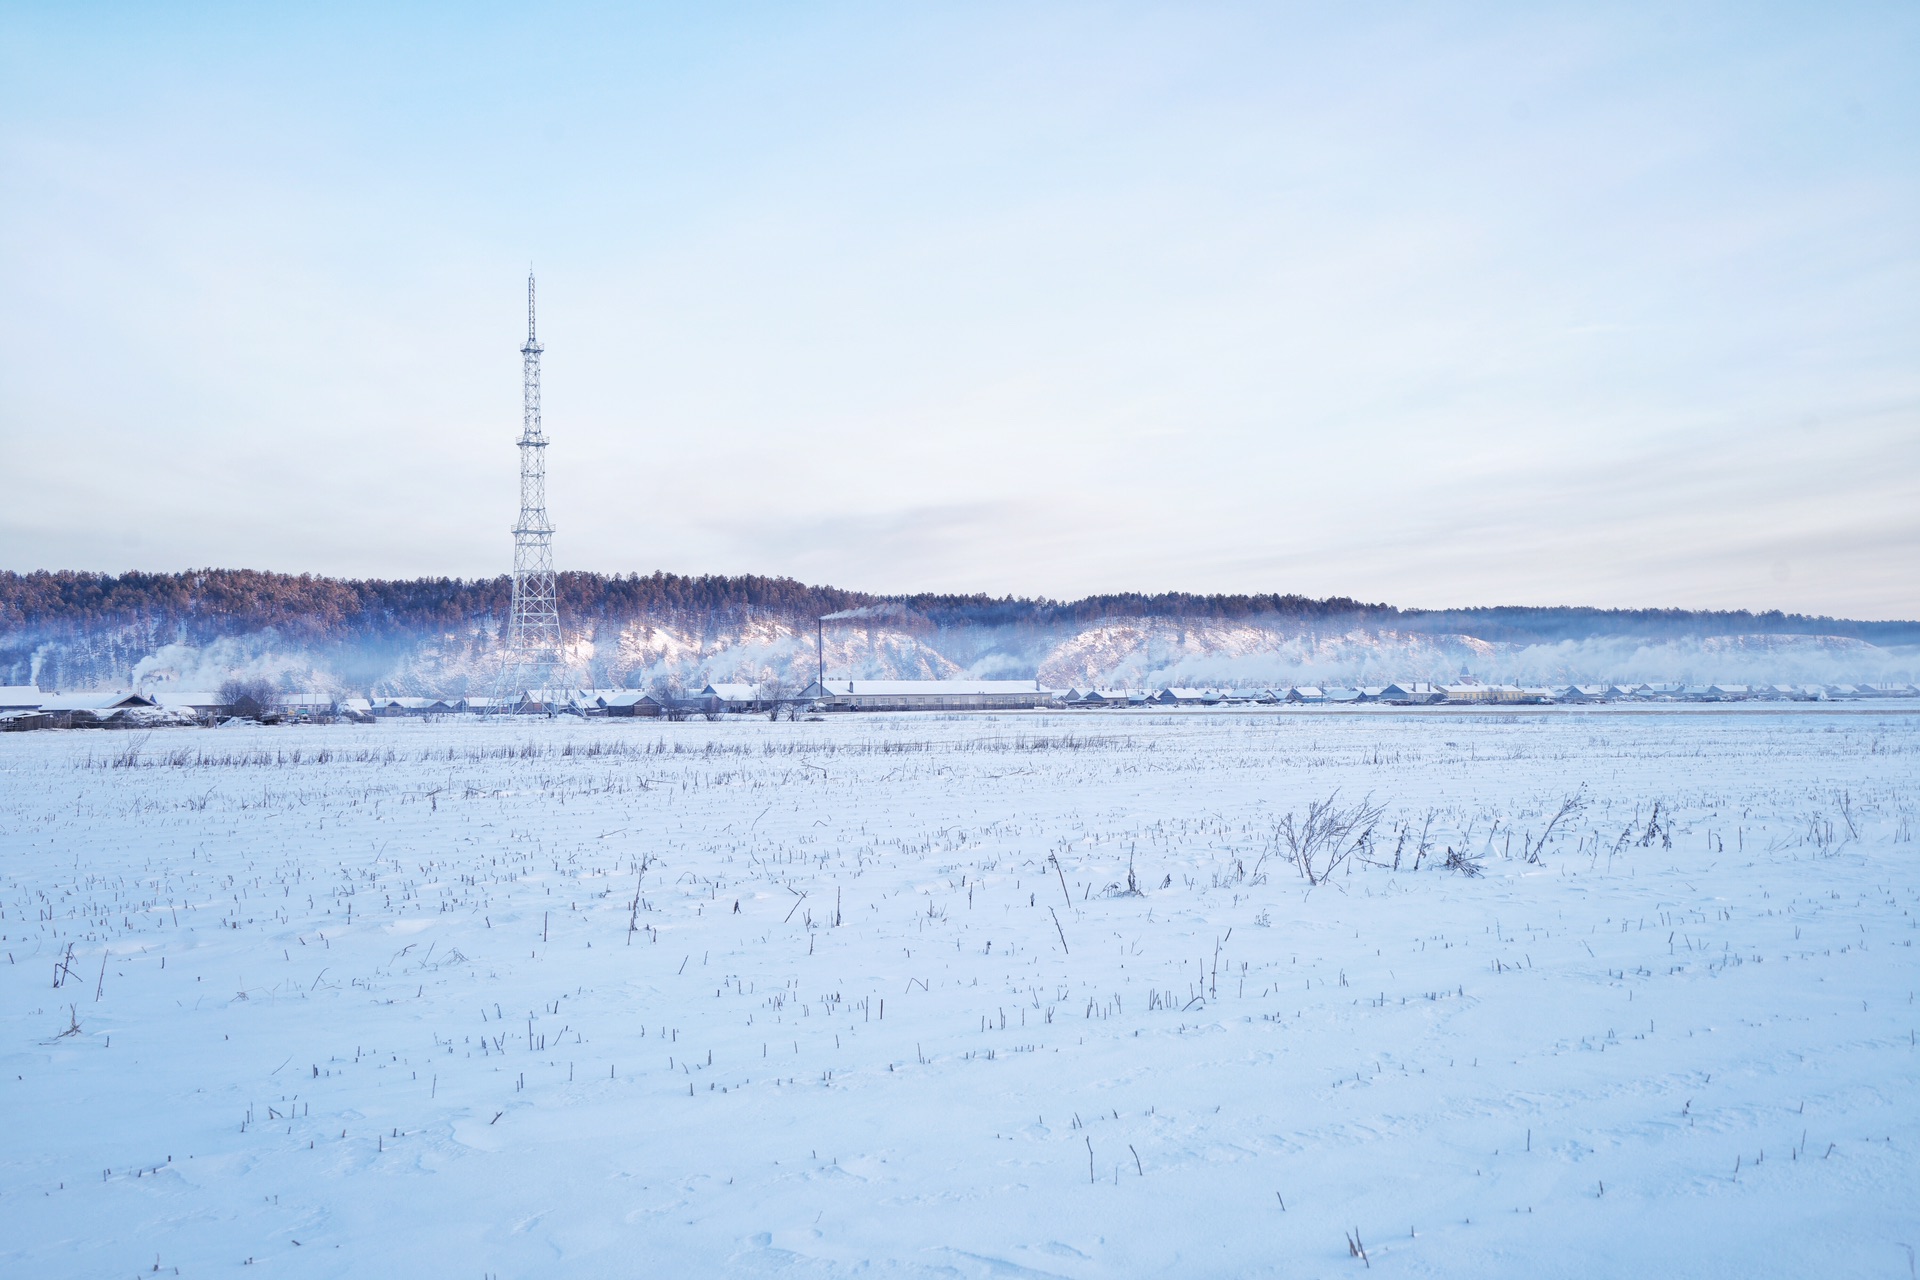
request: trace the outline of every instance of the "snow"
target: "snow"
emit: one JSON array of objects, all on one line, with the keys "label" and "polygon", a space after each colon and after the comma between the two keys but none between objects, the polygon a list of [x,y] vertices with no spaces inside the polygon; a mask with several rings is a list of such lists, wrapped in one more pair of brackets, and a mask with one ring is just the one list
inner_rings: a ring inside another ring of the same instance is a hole
[{"label": "snow", "polygon": [[[514,721],[0,736],[0,1053],[0,1274],[221,1274],[249,1262],[281,1275],[1272,1275],[1906,1274],[1920,1174],[1916,814],[1920,716],[1893,709],[1807,705],[1486,711],[840,717],[823,722]],[[1312,888],[1274,847],[1277,821],[1335,793],[1385,806],[1370,849]],[[1530,862],[1524,855],[1569,795],[1586,802]],[[1478,878],[1441,869],[1447,847],[1485,858]]]}]

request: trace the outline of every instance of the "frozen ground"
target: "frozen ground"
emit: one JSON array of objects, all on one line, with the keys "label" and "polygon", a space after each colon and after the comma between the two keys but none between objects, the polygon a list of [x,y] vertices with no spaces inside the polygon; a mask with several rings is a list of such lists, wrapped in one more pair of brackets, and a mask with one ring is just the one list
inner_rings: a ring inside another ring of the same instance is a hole
[{"label": "frozen ground", "polygon": [[[825,723],[430,725],[0,737],[0,1274],[35,1277],[229,1274],[248,1263],[285,1276],[1102,1275],[1911,1275],[1920,1233],[1920,932],[1920,715],[1802,708],[1761,714],[852,718]],[[1312,890],[1276,843],[1276,822],[1335,792],[1385,805],[1370,848]],[[1527,860],[1550,815],[1582,787],[1587,804]],[[1448,847],[1486,856],[1479,878],[1442,868]]]}]

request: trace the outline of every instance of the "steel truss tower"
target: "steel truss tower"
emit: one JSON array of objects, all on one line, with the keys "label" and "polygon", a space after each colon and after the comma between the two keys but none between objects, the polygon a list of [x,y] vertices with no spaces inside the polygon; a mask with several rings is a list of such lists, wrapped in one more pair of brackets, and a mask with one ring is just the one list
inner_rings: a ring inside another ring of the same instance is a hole
[{"label": "steel truss tower", "polygon": [[565,666],[552,555],[552,527],[547,515],[545,495],[545,452],[548,442],[543,432],[541,404],[541,347],[535,333],[535,278],[530,270],[528,280],[528,337],[523,348],[523,429],[517,445],[520,451],[520,514],[513,531],[515,548],[512,599],[502,672],[494,706],[500,708],[525,690],[556,690],[564,676]]}]

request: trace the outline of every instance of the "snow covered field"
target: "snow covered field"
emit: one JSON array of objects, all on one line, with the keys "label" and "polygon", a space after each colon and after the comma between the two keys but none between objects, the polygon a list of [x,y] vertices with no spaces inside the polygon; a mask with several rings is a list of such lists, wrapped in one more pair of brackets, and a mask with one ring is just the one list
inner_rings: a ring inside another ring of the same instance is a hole
[{"label": "snow covered field", "polygon": [[[0,1274],[35,1277],[229,1274],[248,1264],[285,1276],[1102,1275],[1911,1275],[1920,1238],[1920,844],[1920,714],[1793,707],[1759,713],[873,717],[807,722],[400,725],[0,737],[0,1229]],[[1370,837],[1323,885],[1309,887],[1275,826],[1335,794],[1384,808]]]}]

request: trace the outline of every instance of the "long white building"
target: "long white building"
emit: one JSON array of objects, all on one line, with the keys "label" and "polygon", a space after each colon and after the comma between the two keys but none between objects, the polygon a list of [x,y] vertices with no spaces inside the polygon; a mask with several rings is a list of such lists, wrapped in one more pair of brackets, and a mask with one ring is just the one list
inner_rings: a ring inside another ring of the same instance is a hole
[{"label": "long white building", "polygon": [[1029,709],[1053,703],[1058,693],[1035,680],[829,680],[823,683],[816,680],[800,696],[829,710],[996,710]]}]

